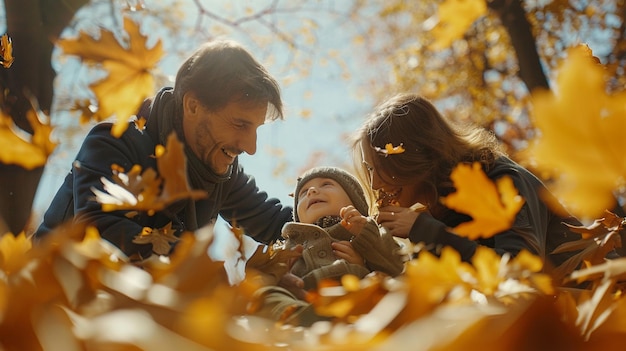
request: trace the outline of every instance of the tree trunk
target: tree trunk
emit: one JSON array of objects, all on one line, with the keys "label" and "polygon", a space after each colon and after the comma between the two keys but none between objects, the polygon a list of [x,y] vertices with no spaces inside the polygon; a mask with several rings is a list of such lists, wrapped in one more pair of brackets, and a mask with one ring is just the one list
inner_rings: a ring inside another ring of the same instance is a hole
[{"label": "tree trunk", "polygon": [[[3,112],[11,116],[17,126],[32,134],[32,129],[26,119],[26,112],[31,106],[31,99],[35,100],[43,112],[49,113],[54,93],[53,86],[55,75],[51,62],[54,43],[64,29],[70,22],[77,10],[88,2],[88,0],[4,0],[8,36],[12,37],[14,62],[9,69],[0,68],[0,88],[5,94],[0,104]],[[0,225],[1,235],[8,231],[17,234],[23,230],[30,215],[33,199],[44,167],[30,171],[11,165],[0,165]]]},{"label": "tree trunk", "polygon": [[542,66],[537,49],[535,39],[520,0],[488,0],[487,3],[489,8],[495,12],[499,17],[501,22],[508,32],[510,39],[518,60],[519,70],[519,76],[525,84],[530,93],[537,88],[542,88],[549,89],[549,83]]}]

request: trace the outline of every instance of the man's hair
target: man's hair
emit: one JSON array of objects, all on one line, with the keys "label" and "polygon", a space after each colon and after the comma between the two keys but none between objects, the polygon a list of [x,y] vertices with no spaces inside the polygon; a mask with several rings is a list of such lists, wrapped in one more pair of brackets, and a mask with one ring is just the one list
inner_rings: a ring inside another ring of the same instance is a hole
[{"label": "man's hair", "polygon": [[268,103],[268,120],[283,119],[283,107],[278,83],[267,71],[246,49],[236,42],[228,40],[219,40],[205,43],[184,62],[177,72],[174,89],[175,100],[177,105],[181,109],[184,95],[189,92],[193,93],[208,110],[216,111],[235,101],[253,105]]}]

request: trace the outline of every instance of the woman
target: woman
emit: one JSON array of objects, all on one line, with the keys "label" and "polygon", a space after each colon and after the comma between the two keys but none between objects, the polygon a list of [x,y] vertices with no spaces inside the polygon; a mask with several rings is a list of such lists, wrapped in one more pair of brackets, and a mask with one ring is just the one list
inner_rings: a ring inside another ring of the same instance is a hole
[{"label": "woman", "polygon": [[[470,260],[479,244],[490,247],[500,254],[509,253],[514,256],[524,248],[543,259],[547,269],[560,266],[572,253],[550,254],[556,247],[565,242],[580,239],[579,235],[570,231],[563,222],[580,226],[579,220],[567,214],[563,208],[553,210],[547,207],[543,197],[548,192],[544,184],[530,172],[507,157],[500,149],[496,138],[488,131],[473,127],[459,127],[443,117],[431,103],[418,95],[403,94],[393,97],[377,107],[357,134],[353,144],[355,159],[362,181],[369,185],[372,199],[378,199],[379,207],[378,222],[393,236],[406,238],[415,243],[423,243],[436,254],[444,246],[450,246],[457,250],[465,261]],[[457,164],[479,162],[491,181],[508,175],[525,201],[511,228],[487,239],[471,240],[452,233],[450,229],[472,218],[445,207],[438,199],[456,191],[449,176]],[[389,144],[394,147],[403,146],[404,152],[393,153],[385,147]],[[413,209],[421,204],[428,210],[420,212]]]}]

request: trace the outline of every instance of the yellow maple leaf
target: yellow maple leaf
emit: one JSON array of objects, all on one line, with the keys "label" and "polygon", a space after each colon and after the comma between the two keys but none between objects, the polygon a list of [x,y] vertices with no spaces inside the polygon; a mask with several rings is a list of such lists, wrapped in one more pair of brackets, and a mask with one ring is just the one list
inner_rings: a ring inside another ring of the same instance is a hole
[{"label": "yellow maple leaf", "polygon": [[500,273],[501,258],[493,249],[483,246],[478,246],[474,255],[472,258],[472,264],[476,269],[477,287],[479,291],[487,295],[493,295],[498,288],[498,285],[504,280]]},{"label": "yellow maple leaf", "polygon": [[432,31],[436,41],[431,45],[431,49],[438,50],[449,47],[453,41],[460,39],[470,26],[479,18],[487,13],[486,0],[446,0],[438,7],[438,15],[439,21]]},{"label": "yellow maple leaf", "polygon": [[47,119],[39,115],[34,109],[28,110],[26,116],[34,132],[31,136],[24,132],[19,130],[10,117],[0,110],[0,163],[18,165],[26,169],[33,169],[45,165],[49,156],[57,145],[50,140],[50,135],[53,129],[50,125],[46,123]]},{"label": "yellow maple leaf", "polygon": [[103,68],[110,73],[107,77],[90,85],[98,101],[97,121],[116,115],[116,120],[112,134],[119,137],[127,128],[129,118],[135,113],[142,102],[154,93],[154,79],[150,72],[156,65],[163,55],[162,44],[160,40],[149,50],[146,46],[147,37],[142,35],[139,30],[139,25],[125,16],[124,21],[124,28],[128,36],[128,49],[120,44],[112,32],[104,29],[101,30],[99,39],[95,39],[84,32],[80,32],[78,39],[61,39],[58,44],[66,54],[79,56],[84,62],[101,64]]},{"label": "yellow maple leaf", "polygon": [[524,200],[518,193],[510,177],[506,176],[497,179],[495,185],[485,174],[482,170],[480,163],[476,162],[471,165],[459,164],[451,174],[451,178],[457,191],[441,199],[442,203],[453,210],[470,215],[473,220],[461,224],[454,228],[455,233],[473,240],[481,237],[488,238],[511,227],[516,215],[524,204]]},{"label": "yellow maple leaf", "polygon": [[32,248],[32,243],[30,239],[26,237],[25,233],[23,232],[16,236],[11,233],[4,234],[0,240],[0,267],[6,274],[10,274],[20,269],[23,265],[29,261],[29,257],[25,254]]},{"label": "yellow maple leaf", "polygon": [[556,178],[553,190],[558,199],[564,203],[572,213],[582,218],[599,218],[604,210],[612,208],[615,202],[613,191],[623,186],[626,173],[626,140],[623,136],[623,132],[626,128],[626,92],[613,95],[606,94],[606,81],[609,77],[604,69],[591,55],[587,47],[579,46],[569,50],[566,60],[560,65],[554,91],[537,90],[533,92],[531,118],[539,132],[537,138],[531,142],[525,157],[529,159],[539,171],[554,174]]}]

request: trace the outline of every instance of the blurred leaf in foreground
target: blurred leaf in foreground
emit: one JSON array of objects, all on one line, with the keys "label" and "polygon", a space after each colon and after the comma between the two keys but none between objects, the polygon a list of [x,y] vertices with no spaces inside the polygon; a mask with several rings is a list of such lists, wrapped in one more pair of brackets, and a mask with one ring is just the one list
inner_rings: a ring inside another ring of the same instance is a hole
[{"label": "blurred leaf in foreground", "polygon": [[0,269],[4,271],[8,275],[17,271],[28,262],[30,256],[25,254],[32,248],[32,242],[26,236],[24,232],[23,232],[16,236],[11,233],[7,233],[0,237]]},{"label": "blurred leaf in foreground", "polygon": [[448,48],[456,40],[462,38],[465,33],[476,20],[487,13],[487,5],[485,0],[445,0],[438,8],[438,13],[439,21],[432,31],[436,39],[431,48],[437,50]]},{"label": "blurred leaf in foreground", "polygon": [[538,170],[555,179],[553,192],[577,217],[587,219],[600,217],[605,209],[613,208],[615,202],[614,191],[625,185],[626,167],[626,138],[622,135],[626,127],[626,92],[610,95],[606,91],[608,77],[606,71],[590,53],[586,46],[578,46],[569,50],[567,57],[559,68],[554,91],[537,90],[533,92],[531,116],[534,124],[538,131],[538,137],[530,144],[527,157]]},{"label": "blurred leaf in foreground", "polygon": [[9,164],[15,164],[29,170],[45,165],[49,156],[54,150],[57,145],[50,140],[52,128],[47,122],[48,118],[41,112],[37,112],[33,109],[29,109],[26,116],[34,132],[32,136],[21,130],[16,126],[10,117],[0,110],[0,163]]}]

